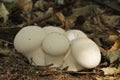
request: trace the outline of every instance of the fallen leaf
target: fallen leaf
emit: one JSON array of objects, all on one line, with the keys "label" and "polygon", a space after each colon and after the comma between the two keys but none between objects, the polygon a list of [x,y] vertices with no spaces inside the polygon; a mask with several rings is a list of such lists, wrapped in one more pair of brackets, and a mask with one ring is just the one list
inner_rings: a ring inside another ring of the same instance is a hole
[{"label": "fallen leaf", "polygon": [[119,21],[120,17],[120,16],[112,15],[113,16],[107,15],[101,15],[101,21],[106,25],[113,27],[117,25],[118,25],[120,20]]},{"label": "fallen leaf", "polygon": [[17,4],[20,8],[21,9],[23,10],[23,13],[28,14],[31,12],[33,4],[32,0],[17,0],[16,4],[17,2]]},{"label": "fallen leaf", "polygon": [[120,49],[119,49],[117,50],[116,50],[111,53],[107,54],[106,58],[111,62],[109,63],[112,63],[116,61],[120,58]]},{"label": "fallen leaf", "polygon": [[9,13],[4,4],[5,3],[0,3],[0,18],[1,16],[4,20],[4,22],[5,24],[8,19],[8,17]]},{"label": "fallen leaf", "polygon": [[40,0],[36,1],[36,3],[34,5],[34,7],[39,9],[44,10],[44,0]]},{"label": "fallen leaf", "polygon": [[118,38],[113,45],[107,52],[107,53],[111,53],[113,51],[117,50],[120,46],[120,37],[118,37]]},{"label": "fallen leaf", "polygon": [[109,39],[107,40],[114,42],[118,39],[118,35],[109,35]]},{"label": "fallen leaf", "polygon": [[10,51],[9,49],[4,49],[0,48],[0,55],[7,55],[11,52]]},{"label": "fallen leaf", "polygon": [[55,13],[57,17],[58,17],[62,24],[62,26],[65,30],[66,29],[65,26],[66,24],[65,23],[66,19],[65,21],[65,17],[61,12],[57,12]]},{"label": "fallen leaf", "polygon": [[120,65],[118,68],[112,67],[101,68],[102,71],[104,71],[104,75],[111,75],[120,74]]}]

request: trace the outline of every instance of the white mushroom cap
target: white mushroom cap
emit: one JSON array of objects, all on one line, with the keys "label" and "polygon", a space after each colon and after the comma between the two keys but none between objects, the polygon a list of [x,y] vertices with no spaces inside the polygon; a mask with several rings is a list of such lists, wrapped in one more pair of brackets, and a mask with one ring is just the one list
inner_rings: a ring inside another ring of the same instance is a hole
[{"label": "white mushroom cap", "polygon": [[53,64],[55,64],[51,67],[60,67],[63,62],[64,55],[65,55],[68,50],[70,43],[69,45],[69,41],[65,35],[60,33],[54,32],[49,34],[48,34],[43,41],[42,44],[43,51],[46,53],[45,56],[45,63],[46,65]]},{"label": "white mushroom cap", "polygon": [[51,26],[45,26],[43,29],[46,33],[47,34],[54,32],[65,33],[65,30],[59,27]]},{"label": "white mushroom cap", "polygon": [[71,41],[78,38],[88,38],[86,34],[83,32],[79,30],[69,30],[65,32],[65,34],[68,38],[70,41]]},{"label": "white mushroom cap", "polygon": [[94,68],[95,67],[100,63],[101,57],[100,51],[97,45],[90,39],[84,38],[79,38],[81,39],[76,39],[72,41],[71,46],[71,48],[72,54],[75,59],[79,65],[85,68]]},{"label": "white mushroom cap", "polygon": [[[20,52],[30,60],[30,58],[34,58],[34,60],[37,56],[37,60],[39,55],[39,60],[40,62],[38,63],[39,65],[41,61],[41,66],[42,64],[43,66],[43,61],[45,60],[42,60],[44,56],[44,52],[43,54],[41,50],[40,52],[41,44],[42,41],[46,35],[44,31],[39,27],[35,26],[29,26],[22,28],[16,35],[14,39],[14,46],[17,51]],[[37,65],[36,61],[35,60],[34,61]]]},{"label": "white mushroom cap", "polygon": [[47,53],[48,55],[57,56],[62,55],[66,53],[68,49],[70,44],[69,45],[69,41],[66,36],[60,33],[56,32],[52,33],[51,33],[46,36],[42,43],[42,47],[46,54]]},{"label": "white mushroom cap", "polygon": [[23,53],[25,53],[33,50],[39,47],[40,47],[41,43],[44,38],[46,34],[45,33],[40,27],[34,26],[28,26],[23,28],[16,34],[16,35],[14,39],[14,45],[17,51]]}]

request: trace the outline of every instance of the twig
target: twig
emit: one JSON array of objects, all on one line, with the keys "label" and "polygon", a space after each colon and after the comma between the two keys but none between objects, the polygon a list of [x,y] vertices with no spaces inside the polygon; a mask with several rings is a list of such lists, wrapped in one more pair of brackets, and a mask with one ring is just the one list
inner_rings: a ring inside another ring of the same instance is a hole
[{"label": "twig", "polygon": [[67,71],[63,71],[63,73],[76,74],[80,75],[91,74],[98,74],[95,72],[79,72]]},{"label": "twig", "polygon": [[5,42],[9,44],[13,44],[14,43],[1,39],[0,40],[1,41]]}]

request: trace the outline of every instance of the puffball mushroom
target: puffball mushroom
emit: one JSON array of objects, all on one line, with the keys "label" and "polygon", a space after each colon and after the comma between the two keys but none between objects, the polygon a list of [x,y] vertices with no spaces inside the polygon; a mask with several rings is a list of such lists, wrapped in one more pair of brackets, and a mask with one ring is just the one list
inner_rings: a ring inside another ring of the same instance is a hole
[{"label": "puffball mushroom", "polygon": [[60,28],[61,27],[49,26],[45,26],[43,29],[46,33],[47,34],[54,32],[65,33],[64,29]]},{"label": "puffball mushroom", "polygon": [[101,54],[99,49],[95,42],[94,43],[91,39],[83,38],[80,38],[73,40],[71,44],[71,51],[73,56],[79,65],[83,67],[84,68],[94,68],[95,67],[100,63],[101,59]]},{"label": "puffball mushroom", "polygon": [[35,64],[38,65],[44,65],[45,64],[44,57],[44,53],[41,48],[41,43],[44,38],[46,35],[45,33],[40,27],[36,26],[29,26],[22,28],[16,35],[14,39],[14,46],[17,51],[22,53],[25,57],[27,57],[30,62],[31,60],[32,59]]},{"label": "puffball mushroom", "polygon": [[68,38],[70,41],[71,41],[78,38],[88,38],[86,34],[80,30],[69,30],[65,32],[65,34]]},{"label": "puffball mushroom", "polygon": [[69,45],[69,41],[65,35],[57,32],[53,32],[53,33],[48,34],[43,41],[42,44],[43,51],[46,53],[46,58],[45,56],[46,63],[45,61],[46,65],[53,64],[54,64],[53,67],[58,67],[62,65],[60,64],[62,64],[65,53],[67,52],[70,44]]},{"label": "puffball mushroom", "polygon": [[[68,66],[68,69],[66,70],[71,71],[76,71],[82,69],[82,67],[76,63],[78,62],[75,61],[75,57],[74,59],[72,52],[71,54],[71,46],[69,50],[67,53],[64,58],[64,63],[63,61],[62,68],[63,68],[67,66]],[[73,39],[74,40],[80,38],[88,38],[86,34],[83,32],[79,30],[69,30],[65,32],[65,34],[68,38],[70,41],[71,43]]]},{"label": "puffball mushroom", "polygon": [[71,43],[71,52],[70,50],[64,58],[64,62],[62,66],[63,69],[65,67],[68,66],[68,71],[77,71],[90,68],[94,68],[95,67],[100,63],[101,57],[100,51],[98,47],[91,39],[85,38],[80,38],[73,40]]}]

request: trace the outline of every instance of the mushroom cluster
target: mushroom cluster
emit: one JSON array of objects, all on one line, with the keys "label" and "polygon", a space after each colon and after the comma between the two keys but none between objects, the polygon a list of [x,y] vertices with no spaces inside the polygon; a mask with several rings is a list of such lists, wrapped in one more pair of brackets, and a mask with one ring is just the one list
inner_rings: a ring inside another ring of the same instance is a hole
[{"label": "mushroom cluster", "polygon": [[16,35],[14,39],[14,46],[17,51],[21,53],[31,62],[31,61],[33,62],[32,65],[37,65],[44,66],[52,64],[54,65],[51,67],[58,67],[63,69],[64,68],[68,66],[68,71],[76,71],[84,69],[93,68],[100,64],[101,58],[101,56],[100,51],[98,47],[95,42],[94,42],[90,39],[89,39],[85,33],[79,30],[70,30],[66,31],[63,29],[58,27],[50,26],[46,26],[42,28],[38,26],[26,26],[28,27],[23,27]]}]

